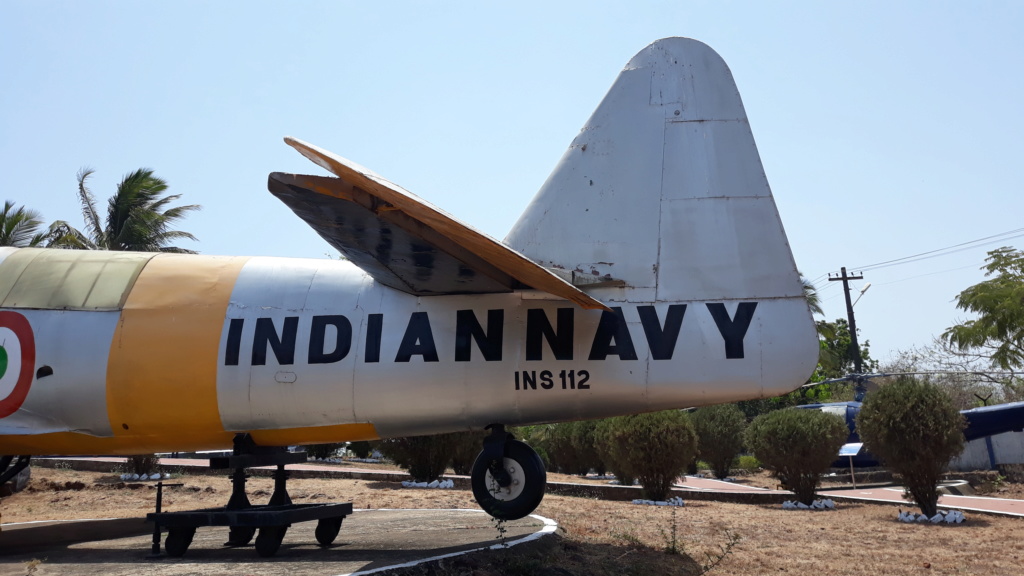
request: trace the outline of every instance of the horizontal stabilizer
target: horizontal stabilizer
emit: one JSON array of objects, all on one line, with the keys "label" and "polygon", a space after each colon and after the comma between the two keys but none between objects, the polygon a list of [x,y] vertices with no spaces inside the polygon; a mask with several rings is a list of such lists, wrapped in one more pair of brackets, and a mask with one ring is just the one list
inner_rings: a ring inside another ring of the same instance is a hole
[{"label": "horizontal stabilizer", "polygon": [[452,217],[368,170],[319,148],[287,137],[285,141],[311,160],[335,174],[337,178],[272,173],[268,183],[269,189],[334,247],[382,284],[415,295],[473,294],[507,292],[520,288],[537,289],[571,301],[586,309],[606,309],[605,305],[554,274],[498,241],[459,222]]}]

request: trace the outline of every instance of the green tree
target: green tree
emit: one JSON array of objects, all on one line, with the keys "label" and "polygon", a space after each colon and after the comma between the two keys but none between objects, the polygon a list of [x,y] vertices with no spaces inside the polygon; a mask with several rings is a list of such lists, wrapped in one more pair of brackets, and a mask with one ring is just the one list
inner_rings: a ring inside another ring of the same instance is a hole
[{"label": "green tree", "polygon": [[697,452],[697,440],[693,425],[687,413],[676,410],[624,416],[610,419],[604,434],[615,467],[621,468],[630,476],[637,478],[643,487],[645,497],[654,500],[665,500],[673,484],[682,474]]},{"label": "green tree", "polygon": [[4,202],[3,210],[0,214],[0,246],[25,247],[41,246],[46,239],[46,235],[39,231],[43,224],[40,213],[22,206],[16,208],[13,201],[8,200]]},{"label": "green tree", "polygon": [[743,447],[743,436],[747,423],[744,413],[734,404],[722,404],[700,408],[691,416],[698,439],[698,447],[701,458],[709,463],[715,476],[720,479],[728,477],[732,462]]},{"label": "green tree", "polygon": [[105,216],[101,216],[95,198],[87,185],[87,180],[95,172],[87,167],[78,172],[78,193],[85,221],[84,233],[67,225],[65,244],[70,247],[109,250],[187,253],[196,253],[170,244],[182,239],[197,240],[191,233],[170,229],[179,221],[191,212],[199,210],[200,205],[169,206],[181,195],[164,195],[168,188],[166,181],[155,176],[152,169],[141,168],[124,176],[113,195],[108,201]]},{"label": "green tree", "polygon": [[1006,246],[989,252],[983,269],[989,278],[961,292],[956,298],[958,308],[976,314],[978,318],[960,323],[947,329],[942,336],[946,341],[964,351],[988,348],[987,354],[994,366],[1004,370],[1010,370],[1024,368],[1024,253]]},{"label": "green tree", "polygon": [[905,485],[904,497],[916,502],[924,514],[930,517],[936,514],[938,496],[937,485],[950,460],[963,450],[965,420],[957,410],[948,394],[931,382],[908,377],[901,377],[891,384],[884,386],[867,397],[857,418],[857,430],[868,450],[878,456],[882,462],[901,476]]},{"label": "green tree", "polygon": [[[819,365],[819,368],[812,377],[812,381],[841,377],[849,374],[854,371],[855,365],[854,358],[850,351],[851,335],[847,319],[840,318],[828,324],[827,332],[829,337],[821,339],[821,344],[826,356],[836,360],[828,365]],[[859,344],[862,367],[865,372],[870,372],[878,370],[879,362],[870,356],[870,340],[863,340]],[[858,329],[858,338],[861,333]]]},{"label": "green tree", "polygon": [[785,488],[793,491],[800,502],[809,505],[813,502],[821,474],[829,469],[831,462],[836,459],[839,450],[850,433],[842,418],[816,410],[788,409],[771,412],[757,417],[746,430],[746,443],[763,466],[769,469]]}]

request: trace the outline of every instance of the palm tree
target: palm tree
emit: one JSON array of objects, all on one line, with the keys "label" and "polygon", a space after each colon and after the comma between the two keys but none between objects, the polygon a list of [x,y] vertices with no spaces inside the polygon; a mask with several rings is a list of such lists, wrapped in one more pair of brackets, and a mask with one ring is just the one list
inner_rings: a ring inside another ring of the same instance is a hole
[{"label": "palm tree", "polygon": [[201,209],[199,205],[169,207],[170,203],[179,199],[180,195],[163,195],[168,187],[167,182],[153,175],[153,170],[141,168],[124,176],[115,193],[109,200],[105,218],[101,217],[95,198],[86,184],[88,177],[95,172],[90,168],[83,168],[77,174],[79,198],[86,224],[84,234],[62,222],[54,223],[66,226],[66,241],[71,247],[78,242],[81,248],[126,251],[192,253],[196,252],[169,244],[181,239],[197,240],[191,233],[171,229],[172,225],[190,212]]},{"label": "palm tree", "polygon": [[[812,378],[816,376],[821,378],[820,374],[832,372],[838,369],[843,359],[832,351],[825,343],[837,337],[837,328],[835,324],[822,320],[814,320],[819,339],[819,365]],[[824,312],[821,306],[820,296],[812,282],[800,273],[803,294],[813,316],[823,316]]]},{"label": "palm tree", "polygon": [[[172,225],[192,211],[199,210],[199,205],[169,207],[170,203],[179,199],[180,195],[163,195],[168,188],[166,181],[153,175],[153,170],[141,168],[124,176],[115,193],[108,201],[106,217],[102,219],[94,197],[86,184],[88,177],[95,172],[90,168],[81,168],[77,175],[79,197],[85,221],[85,234],[64,222],[55,222],[51,228],[60,227],[60,241],[64,247],[121,251],[196,253],[195,251],[168,245],[179,239],[197,240],[191,233],[170,229]],[[137,474],[154,472],[159,460],[154,454],[129,456],[128,465]]]},{"label": "palm tree", "polygon": [[817,292],[816,288],[812,282],[800,273],[800,279],[801,281],[803,294],[813,316],[823,316],[824,312],[821,306],[820,296]]},{"label": "palm tree", "polygon": [[3,210],[0,214],[0,246],[33,247],[41,245],[46,239],[46,234],[38,232],[43,224],[40,213],[22,206],[15,208],[14,201],[6,200],[3,206]]}]

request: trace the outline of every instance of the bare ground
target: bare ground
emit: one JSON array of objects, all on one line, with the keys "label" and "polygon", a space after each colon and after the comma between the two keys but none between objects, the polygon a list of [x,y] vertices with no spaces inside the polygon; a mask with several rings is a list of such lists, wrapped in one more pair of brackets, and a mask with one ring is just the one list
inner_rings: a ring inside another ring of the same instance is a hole
[{"label": "bare ground", "polygon": [[[969,514],[969,524],[955,526],[896,523],[897,506],[842,502],[840,510],[824,512],[784,511],[779,506],[690,501],[682,508],[652,507],[548,494],[536,513],[559,521],[558,537],[506,551],[477,553],[470,556],[406,570],[403,574],[550,574],[559,576],[593,574],[695,574],[721,556],[715,573],[742,575],[777,573],[818,574],[969,574],[991,576],[1024,573],[1024,519]],[[35,468],[29,489],[0,501],[0,510],[4,523],[51,519],[141,517],[152,510],[156,490],[150,485],[124,484],[111,474]],[[405,489],[394,483],[353,480],[293,478],[288,489],[295,502],[350,501],[358,508],[476,508],[469,491]],[[179,510],[224,505],[231,490],[227,477],[201,475],[177,477],[185,486],[166,490],[164,509]],[[253,502],[265,501],[273,490],[271,479],[251,478],[248,491]],[[995,489],[1006,489],[1002,497],[1024,493],[1021,486],[1004,482]],[[766,475],[746,481],[772,482]],[[666,554],[667,547],[682,553]]]}]

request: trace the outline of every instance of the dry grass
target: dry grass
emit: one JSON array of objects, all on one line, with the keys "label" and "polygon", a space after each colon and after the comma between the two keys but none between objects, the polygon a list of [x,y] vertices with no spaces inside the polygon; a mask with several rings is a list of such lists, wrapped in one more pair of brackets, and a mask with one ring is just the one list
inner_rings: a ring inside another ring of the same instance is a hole
[{"label": "dry grass", "polygon": [[[1021,573],[1024,520],[971,514],[967,526],[906,525],[895,522],[896,506],[843,502],[839,511],[819,512],[782,511],[779,507],[694,501],[679,509],[549,495],[536,512],[560,522],[559,539],[544,539],[526,549],[517,548],[503,553],[481,553],[440,566],[410,570],[406,574],[695,574],[737,534],[740,540],[717,568],[716,573],[742,575],[777,573],[818,574],[969,574],[991,576]],[[152,510],[155,488],[125,486],[110,474],[34,468],[30,489],[0,501],[3,522],[54,519],[120,517],[139,517]],[[392,483],[345,480],[293,479],[288,486],[295,502],[350,501],[358,508],[476,508],[470,492],[404,489]],[[166,491],[164,509],[175,510],[224,505],[231,489],[226,477],[197,475],[174,479],[186,485]],[[249,492],[254,503],[270,498],[272,480],[252,477]],[[672,527],[676,526],[676,548],[685,553],[671,556],[663,551],[672,544]],[[1019,492],[1020,485],[1002,486]]]}]

